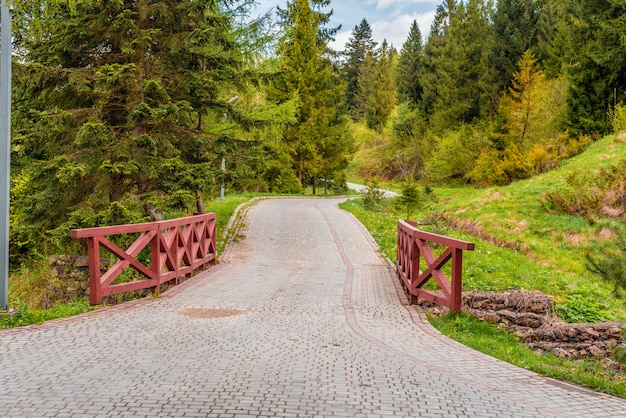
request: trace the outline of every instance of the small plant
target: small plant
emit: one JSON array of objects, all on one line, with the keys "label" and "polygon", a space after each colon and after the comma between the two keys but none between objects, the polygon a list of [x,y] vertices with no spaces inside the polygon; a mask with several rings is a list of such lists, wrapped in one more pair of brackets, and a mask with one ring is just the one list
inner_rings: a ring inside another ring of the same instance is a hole
[{"label": "small plant", "polygon": [[626,106],[622,104],[617,104],[611,113],[610,116],[611,121],[614,133],[618,134],[626,130]]},{"label": "small plant", "polygon": [[69,303],[62,303],[56,305],[50,309],[30,309],[25,302],[20,302],[16,311],[12,313],[5,314],[0,317],[0,329],[10,328],[42,323],[48,320],[72,316],[81,313],[87,312],[92,309],[88,302],[83,300]]},{"label": "small plant", "polygon": [[555,310],[559,317],[570,323],[594,323],[610,319],[602,313],[605,308],[598,300],[591,295],[586,295],[576,293],[570,294],[565,302],[555,306]]},{"label": "small plant", "polygon": [[602,251],[596,250],[594,253],[587,255],[587,269],[593,273],[597,274],[605,280],[613,284],[614,288],[614,293],[616,297],[622,297],[622,291],[626,291],[626,240],[621,232],[617,232],[617,243],[610,250],[604,249]]},{"label": "small plant", "polygon": [[401,196],[396,199],[396,204],[399,210],[407,214],[406,215],[405,219],[410,219],[412,215],[419,207],[423,203],[422,200],[421,194],[417,186],[413,183],[408,183],[404,185],[403,184]]},{"label": "small plant", "polygon": [[364,207],[369,210],[373,211],[377,211],[383,209],[386,205],[386,200],[384,191],[378,188],[378,184],[374,181],[371,185],[367,185],[364,189],[361,190],[361,195]]},{"label": "small plant", "polygon": [[612,359],[622,364],[626,365],[626,345],[622,345],[615,348],[611,356]]}]

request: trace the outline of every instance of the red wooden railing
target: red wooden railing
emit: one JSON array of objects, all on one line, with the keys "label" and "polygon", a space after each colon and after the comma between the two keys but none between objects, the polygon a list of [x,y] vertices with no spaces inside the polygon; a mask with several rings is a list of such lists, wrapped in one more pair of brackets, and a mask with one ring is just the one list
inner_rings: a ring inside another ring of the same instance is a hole
[{"label": "red wooden railing", "polygon": [[[90,304],[99,304],[104,296],[148,288],[158,289],[161,284],[168,282],[173,285],[178,284],[178,279],[185,276],[190,276],[197,270],[203,270],[206,266],[216,264],[216,213],[206,213],[183,218],[148,223],[77,229],[71,231],[71,237],[75,239],[86,238],[88,247],[90,286]],[[139,237],[125,251],[106,238],[115,235],[140,233]],[[124,270],[131,267],[142,275],[142,279],[126,283],[112,284]],[[100,251],[101,247],[119,259],[103,274],[101,274]],[[148,266],[135,258],[150,244],[150,261]]]},{"label": "red wooden railing", "polygon": [[[426,232],[416,228],[417,224],[413,222],[399,220],[398,226],[397,269],[399,276],[410,295],[410,304],[416,304],[419,298],[441,305],[457,312],[461,310],[462,282],[462,250],[474,250],[474,244],[440,235]],[[441,293],[435,293],[421,287],[433,277],[440,288]],[[447,247],[438,257],[434,255],[428,242],[436,243]],[[448,280],[441,268],[452,259],[451,280]],[[422,257],[425,262],[425,270],[420,270]]]}]

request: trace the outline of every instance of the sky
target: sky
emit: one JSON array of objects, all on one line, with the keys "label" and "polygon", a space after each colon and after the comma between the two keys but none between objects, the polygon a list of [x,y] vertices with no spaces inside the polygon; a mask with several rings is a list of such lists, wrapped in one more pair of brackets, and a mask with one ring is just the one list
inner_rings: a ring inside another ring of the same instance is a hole
[{"label": "sky", "polygon": [[[329,27],[335,27],[341,25],[341,29],[336,36],[335,42],[331,43],[331,47],[336,50],[343,50],[355,26],[365,18],[371,27],[374,40],[380,45],[384,39],[399,51],[406,40],[413,20],[417,22],[423,37],[428,34],[434,17],[437,5],[442,1],[440,0],[332,0],[330,8],[334,11]],[[284,8],[287,0],[257,0],[256,14],[263,14],[277,5]]]}]

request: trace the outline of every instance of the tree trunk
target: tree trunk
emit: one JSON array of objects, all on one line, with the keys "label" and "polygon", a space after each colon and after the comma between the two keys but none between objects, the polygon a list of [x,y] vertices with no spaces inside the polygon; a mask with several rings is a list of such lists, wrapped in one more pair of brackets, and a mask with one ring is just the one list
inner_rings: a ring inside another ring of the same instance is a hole
[{"label": "tree trunk", "polygon": [[196,196],[197,212],[199,213],[203,213],[205,212],[205,208],[200,190],[196,190],[195,194]]},{"label": "tree trunk", "polygon": [[151,218],[152,221],[161,221],[163,220],[163,216],[160,210],[153,205],[151,204],[145,204],[143,207],[144,213]]},{"label": "tree trunk", "polygon": [[317,176],[315,175],[312,180],[312,185],[313,195],[315,195],[317,190]]}]

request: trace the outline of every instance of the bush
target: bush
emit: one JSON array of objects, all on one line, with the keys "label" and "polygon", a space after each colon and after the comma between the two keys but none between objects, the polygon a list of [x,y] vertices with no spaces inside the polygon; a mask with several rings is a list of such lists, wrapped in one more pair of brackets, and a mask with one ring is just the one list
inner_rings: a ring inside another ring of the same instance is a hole
[{"label": "bush", "polygon": [[427,170],[432,181],[444,183],[456,179],[464,179],[469,172],[473,169],[480,152],[481,146],[484,141],[481,137],[481,133],[475,128],[466,126],[456,131],[451,131],[444,134],[437,142],[437,151],[433,154],[432,158],[429,162]]},{"label": "bush", "polygon": [[617,297],[621,297],[622,291],[626,290],[626,241],[622,233],[617,233],[618,238],[616,245],[609,249],[596,250],[587,256],[587,268],[593,273],[597,274],[605,280],[613,284],[614,288],[614,293]]},{"label": "bush", "polygon": [[283,166],[275,161],[268,168],[264,175],[265,179],[268,184],[269,191],[274,193],[295,194],[303,193],[302,187],[299,180],[291,169]]},{"label": "bush", "polygon": [[[566,185],[558,191],[544,193],[543,201],[548,209],[572,215],[584,216],[592,223],[597,222],[598,218],[621,218],[626,212],[626,158],[611,168],[599,170],[594,177],[580,175],[577,171],[566,177]],[[581,193],[584,189],[587,193]]]},{"label": "bush", "polygon": [[387,200],[385,196],[385,192],[379,189],[377,183],[373,182],[372,185],[367,185],[365,188],[361,190],[361,195],[363,202],[363,206],[367,209],[371,211],[378,211],[384,209],[386,205]]},{"label": "bush", "polygon": [[622,104],[616,105],[611,113],[610,117],[614,133],[619,134],[626,130],[626,107]]}]

